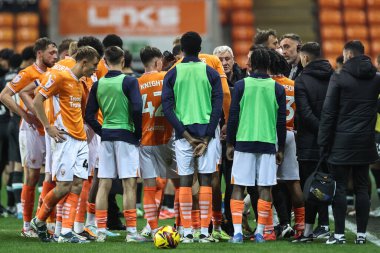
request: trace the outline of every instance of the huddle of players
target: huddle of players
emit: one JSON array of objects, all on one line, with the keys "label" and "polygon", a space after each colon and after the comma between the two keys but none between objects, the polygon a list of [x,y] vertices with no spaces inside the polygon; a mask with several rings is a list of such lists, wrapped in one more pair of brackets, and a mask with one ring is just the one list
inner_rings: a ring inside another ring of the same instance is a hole
[{"label": "huddle of players", "polygon": [[[9,109],[23,118],[20,130],[20,143],[23,165],[29,169],[22,193],[24,218],[23,236],[32,237],[34,230],[43,242],[51,241],[47,225],[56,219],[53,238],[59,242],[83,243],[90,238],[102,242],[107,238],[107,200],[113,178],[118,177],[123,181],[123,212],[127,227],[127,242],[148,241],[136,230],[136,181],[139,176],[144,179],[144,209],[148,225],[144,229],[147,235],[153,235],[157,231],[160,200],[156,177],[172,179],[176,189],[176,201],[179,205],[176,225],[183,234],[182,243],[192,243],[195,239],[202,243],[214,242],[229,238],[220,228],[222,217],[220,202],[220,179],[215,177],[221,155],[220,136],[227,132],[227,157],[234,160],[232,171],[233,192],[231,202],[231,210],[235,233],[230,242],[242,243],[242,215],[244,207],[243,196],[245,186],[258,186],[259,192],[256,242],[264,242],[264,231],[273,230],[271,187],[276,184],[278,164],[286,176],[293,175],[292,166],[283,164],[285,145],[293,147],[294,135],[287,123],[294,124],[286,115],[286,97],[292,89],[285,91],[287,79],[281,75],[283,59],[277,52],[258,47],[251,48],[249,64],[253,74],[236,84],[231,103],[228,85],[219,60],[214,56],[201,54],[201,38],[197,33],[189,32],[182,36],[180,42],[184,57],[167,72],[162,72],[162,54],[157,48],[146,47],[141,50],[140,56],[146,71],[139,79],[123,75],[124,51],[118,46],[110,46],[105,49],[104,59],[100,42],[94,37],[85,37],[70,45],[70,56],[56,63],[57,57],[56,45],[46,38],[39,39],[34,47],[37,54],[36,63],[20,72],[2,93],[1,98]],[[46,153],[46,181],[36,217],[32,219],[35,184]],[[304,223],[304,206],[294,207],[297,236],[302,234]],[[22,94],[23,106],[8,99],[18,93]],[[227,124],[220,129],[218,125],[223,112]],[[194,194],[195,177],[200,185],[198,194]],[[212,218],[214,229],[210,236],[208,229]],[[84,211],[87,204],[87,220],[84,228]]]}]

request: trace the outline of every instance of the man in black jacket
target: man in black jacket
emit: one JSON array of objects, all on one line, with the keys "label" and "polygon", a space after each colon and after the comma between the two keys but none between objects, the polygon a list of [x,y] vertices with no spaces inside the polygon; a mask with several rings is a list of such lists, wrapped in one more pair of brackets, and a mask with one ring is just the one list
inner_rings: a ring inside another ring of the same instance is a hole
[{"label": "man in black jacket", "polygon": [[378,159],[375,143],[375,130],[377,107],[377,101],[380,89],[380,75],[376,73],[376,69],[372,64],[370,58],[364,55],[364,45],[359,41],[355,40],[345,44],[343,52],[344,64],[340,74],[334,73],[330,81],[321,116],[318,138],[318,143],[321,148],[321,153],[326,154],[331,165],[331,173],[336,181],[337,187],[333,205],[333,210],[335,222],[335,232],[326,243],[331,244],[340,244],[345,243],[345,215],[347,207],[346,192],[349,168],[352,168],[354,187],[354,192],[356,196],[356,211],[357,235],[355,243],[362,244],[366,242],[366,229],[368,221],[370,203],[368,191],[369,183],[369,165]]},{"label": "man in black jacket", "polygon": [[[296,140],[297,146],[297,153],[300,170],[301,187],[303,188],[306,180],[312,173],[315,169],[320,158],[317,140],[320,118],[323,104],[326,94],[330,78],[333,73],[333,69],[327,60],[320,59],[321,50],[319,44],[315,42],[308,42],[300,48],[300,60],[304,68],[300,75],[295,81],[295,90],[296,114],[298,119]],[[315,238],[322,238],[329,237],[329,229],[328,206],[324,205],[317,206],[307,202],[305,204],[305,226],[304,235],[293,242],[306,242],[311,241]],[[313,232],[313,226],[318,211],[318,221],[319,225]]]}]

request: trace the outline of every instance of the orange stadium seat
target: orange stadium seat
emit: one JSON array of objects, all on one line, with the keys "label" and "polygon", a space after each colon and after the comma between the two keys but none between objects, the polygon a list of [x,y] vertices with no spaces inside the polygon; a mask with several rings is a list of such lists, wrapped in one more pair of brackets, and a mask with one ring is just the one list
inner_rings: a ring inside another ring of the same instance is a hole
[{"label": "orange stadium seat", "polygon": [[232,0],[232,8],[235,9],[239,9],[252,10],[253,6],[253,0]]},{"label": "orange stadium seat", "polygon": [[236,61],[241,68],[245,68],[247,67],[247,63],[248,59],[247,54],[243,55],[234,55],[235,63]]},{"label": "orange stadium seat", "polygon": [[363,10],[347,9],[349,10],[345,10],[343,15],[344,19],[346,25],[357,24],[365,24],[366,22],[366,15],[364,11]]},{"label": "orange stadium seat", "polygon": [[380,0],[367,0],[367,4],[369,8],[380,8]]},{"label": "orange stadium seat", "polygon": [[343,40],[345,36],[344,33],[342,26],[332,25],[334,26],[326,26],[326,25],[321,27],[320,32],[322,40],[331,39],[339,39]]},{"label": "orange stadium seat", "polygon": [[13,26],[14,20],[14,15],[12,13],[2,12],[4,13],[0,13],[0,25],[1,27],[8,26],[8,27]]},{"label": "orange stadium seat", "polygon": [[33,41],[37,40],[39,36],[39,32],[37,28],[19,28],[16,33],[16,38],[17,42],[26,42]]},{"label": "orange stadium seat", "polygon": [[226,11],[220,11],[219,14],[219,22],[223,25],[227,25],[229,21],[229,13]]},{"label": "orange stadium seat", "polygon": [[374,55],[380,55],[380,42],[372,42],[371,45],[371,54]]},{"label": "orange stadium seat", "polygon": [[231,15],[232,23],[232,25],[248,25],[253,26],[254,20],[254,16],[252,11],[238,10],[234,10]]},{"label": "orange stadium seat", "polygon": [[358,39],[360,40],[367,39],[368,35],[368,31],[367,27],[363,25],[364,26],[355,26],[354,25],[346,27],[346,36],[348,40]]},{"label": "orange stadium seat", "polygon": [[368,14],[367,16],[369,24],[373,25],[374,24],[380,24],[380,9],[370,9],[368,10]]},{"label": "orange stadium seat", "polygon": [[231,5],[231,1],[229,0],[218,0],[218,4],[220,9],[222,10],[226,10],[226,11],[230,9]]},{"label": "orange stadium seat", "polygon": [[332,25],[330,24],[336,25],[340,25],[342,20],[342,15],[340,10],[328,9],[322,9],[319,13],[319,20],[320,24],[325,25],[327,24]]},{"label": "orange stadium seat", "polygon": [[16,18],[16,22],[17,26],[37,27],[39,24],[39,18],[38,14],[25,12],[26,13],[21,13],[17,14]]},{"label": "orange stadium seat", "polygon": [[344,44],[343,40],[325,40],[327,41],[323,41],[322,46],[323,51],[324,55],[328,55],[335,54],[333,55],[339,54],[337,55],[342,54],[342,52]]},{"label": "orange stadium seat", "polygon": [[237,26],[232,29],[232,38],[234,41],[243,40],[253,40],[253,35],[254,37],[255,32],[252,26]]},{"label": "orange stadium seat", "polygon": [[371,26],[369,30],[371,39],[373,40],[376,39],[380,39],[380,27],[378,26]]},{"label": "orange stadium seat", "polygon": [[11,42],[1,42],[0,40],[0,50],[6,48],[13,48],[13,43]]},{"label": "orange stadium seat", "polygon": [[365,0],[343,0],[342,3],[343,1],[343,6],[346,8],[364,8],[365,4]]},{"label": "orange stadium seat", "polygon": [[5,27],[0,29],[0,41],[3,42],[12,42],[14,38],[14,33],[12,28],[5,28]]},{"label": "orange stadium seat", "polygon": [[39,8],[41,15],[42,22],[45,24],[48,24],[49,20],[49,11],[51,3],[51,0],[40,0],[39,3]]},{"label": "orange stadium seat", "polygon": [[341,1],[339,0],[318,0],[320,8],[333,8],[337,9],[341,7]]},{"label": "orange stadium seat", "polygon": [[244,41],[245,40],[242,40],[238,41],[234,41],[232,45],[232,47],[234,54],[239,55],[247,55],[249,51],[249,50],[253,43],[252,40],[248,40]]},{"label": "orange stadium seat", "polygon": [[21,53],[23,49],[29,46],[33,46],[35,41],[31,41],[27,42],[20,42],[16,44],[15,50],[16,52]]},{"label": "orange stadium seat", "polygon": [[369,54],[371,50],[370,43],[366,40],[361,40],[361,41],[363,45],[365,50],[365,54]]}]

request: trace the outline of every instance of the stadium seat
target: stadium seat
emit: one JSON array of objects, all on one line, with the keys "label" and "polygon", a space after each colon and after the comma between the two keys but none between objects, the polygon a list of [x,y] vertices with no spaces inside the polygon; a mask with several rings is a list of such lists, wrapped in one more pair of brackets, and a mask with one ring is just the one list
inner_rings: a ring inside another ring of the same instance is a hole
[{"label": "stadium seat", "polygon": [[34,45],[34,41],[31,41],[27,42],[22,42],[16,43],[16,47],[15,48],[16,52],[21,53],[23,49],[29,46],[30,46]]},{"label": "stadium seat", "polygon": [[333,8],[337,9],[341,7],[341,1],[339,0],[318,0],[320,8],[324,9],[327,8]]},{"label": "stadium seat", "polygon": [[254,18],[253,12],[252,11],[238,10],[239,11],[234,10],[231,14],[232,25],[244,25],[253,26]]},{"label": "stadium seat", "polygon": [[345,10],[343,15],[344,19],[346,25],[362,25],[366,23],[366,16],[364,11],[363,10],[349,9],[347,10]]},{"label": "stadium seat", "polygon": [[0,12],[0,27],[9,27],[13,26],[14,19],[14,15],[11,13],[6,12],[2,12],[1,14]]},{"label": "stadium seat", "polygon": [[373,40],[376,39],[380,39],[380,27],[378,26],[371,26],[369,30],[371,39]]},{"label": "stadium seat", "polygon": [[379,24],[380,24],[380,9],[369,9],[368,12],[368,16],[367,14],[368,21],[370,25]]},{"label": "stadium seat", "polygon": [[234,41],[243,40],[253,40],[253,35],[254,37],[255,32],[252,26],[235,26],[232,30],[232,38]]},{"label": "stadium seat", "polygon": [[14,33],[12,28],[5,28],[5,27],[0,29],[0,41],[3,42],[13,42],[14,37]]},{"label": "stadium seat", "polygon": [[344,44],[343,40],[327,40],[322,42],[322,47],[324,55],[338,55],[342,54]]},{"label": "stadium seat", "polygon": [[369,54],[371,50],[371,48],[370,43],[366,40],[361,40],[361,41],[363,45],[365,50],[365,54]]},{"label": "stadium seat", "polygon": [[232,46],[232,47],[234,54],[239,55],[247,55],[249,52],[249,50],[253,43],[252,44],[252,39],[250,40],[245,40],[233,41]]},{"label": "stadium seat", "polygon": [[13,43],[11,42],[1,42],[0,40],[0,50],[6,48],[13,48]]},{"label": "stadium seat", "polygon": [[219,20],[220,24],[225,25],[227,25],[229,22],[229,12],[225,11],[221,11],[223,10],[219,11]]},{"label": "stadium seat", "polygon": [[40,0],[39,3],[39,8],[41,16],[42,23],[43,22],[46,26],[49,22],[49,13],[51,2],[51,0]]},{"label": "stadium seat", "polygon": [[248,59],[247,54],[243,55],[234,55],[234,59],[236,63],[237,62],[240,67],[244,69],[245,68],[247,67],[247,63]]},{"label": "stadium seat", "polygon": [[39,32],[37,28],[28,28],[24,27],[26,28],[20,28],[17,30],[16,37],[17,42],[28,42],[37,40],[39,36]]},{"label": "stadium seat", "polygon": [[324,9],[319,12],[319,20],[320,24],[325,25],[340,25],[342,20],[342,16],[341,11],[332,9]]},{"label": "stadium seat", "polygon": [[324,25],[326,26],[321,26],[320,32],[322,40],[331,39],[337,39],[344,40],[344,31],[342,27],[343,26],[338,26],[336,25],[332,26],[328,26]]},{"label": "stadium seat", "polygon": [[380,0],[367,0],[368,9],[369,8],[380,8]]},{"label": "stadium seat", "polygon": [[371,45],[371,55],[380,55],[380,42],[372,42]]},{"label": "stadium seat", "polygon": [[230,6],[234,9],[238,9],[251,10],[252,12],[253,4],[253,0],[232,0],[232,6]]},{"label": "stadium seat", "polygon": [[364,8],[366,3],[365,4],[365,0],[342,0],[344,8]]},{"label": "stadium seat", "polygon": [[346,36],[348,40],[358,39],[359,40],[366,40],[368,36],[368,30],[366,26],[352,25],[347,27],[346,28]]},{"label": "stadium seat", "polygon": [[219,9],[223,11],[226,11],[230,9],[231,5],[231,1],[229,0],[218,0]]},{"label": "stadium seat", "polygon": [[37,27],[39,24],[39,18],[38,14],[29,12],[23,12],[25,13],[21,13],[17,14],[16,19],[16,23],[18,27]]}]

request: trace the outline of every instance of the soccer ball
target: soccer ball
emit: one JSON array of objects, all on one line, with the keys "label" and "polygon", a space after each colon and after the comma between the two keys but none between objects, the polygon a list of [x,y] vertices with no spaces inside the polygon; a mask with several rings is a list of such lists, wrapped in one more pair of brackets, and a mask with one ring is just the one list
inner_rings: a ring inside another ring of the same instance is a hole
[{"label": "soccer ball", "polygon": [[154,244],[157,248],[164,249],[173,249],[177,247],[180,241],[180,236],[176,229],[170,226],[163,226],[158,229],[154,236]]}]

